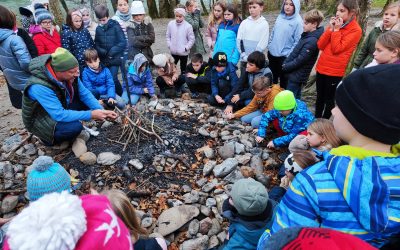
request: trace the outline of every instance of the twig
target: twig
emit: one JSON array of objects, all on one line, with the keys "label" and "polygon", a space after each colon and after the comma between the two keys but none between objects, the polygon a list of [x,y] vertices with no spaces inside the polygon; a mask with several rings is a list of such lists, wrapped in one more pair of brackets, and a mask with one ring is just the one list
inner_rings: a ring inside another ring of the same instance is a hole
[{"label": "twig", "polygon": [[178,174],[187,175],[194,176],[194,174],[192,173],[187,172],[175,171],[162,171],[162,173],[171,173]]},{"label": "twig", "polygon": [[128,145],[133,134],[134,130],[131,130],[131,131],[125,144],[123,148],[123,151],[125,151],[127,146]]},{"label": "twig", "polygon": [[24,139],[17,145],[7,154],[5,156],[6,160],[7,159],[17,151],[25,142],[30,140],[32,138],[33,134],[29,133],[28,132],[28,136]]},{"label": "twig", "polygon": [[125,144],[119,141],[115,140],[114,140],[107,138],[108,141],[122,145],[123,145]]},{"label": "twig", "polygon": [[19,193],[26,192],[26,188],[21,188],[23,189],[16,189],[4,190],[0,190],[0,194],[13,193]]}]

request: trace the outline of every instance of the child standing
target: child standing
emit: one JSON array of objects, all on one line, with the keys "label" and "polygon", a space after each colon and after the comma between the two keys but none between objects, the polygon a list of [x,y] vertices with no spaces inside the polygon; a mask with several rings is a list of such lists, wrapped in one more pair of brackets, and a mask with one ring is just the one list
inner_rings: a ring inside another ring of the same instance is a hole
[{"label": "child standing", "polygon": [[174,10],[175,20],[169,21],[166,34],[167,44],[172,56],[174,59],[176,64],[180,61],[180,69],[182,74],[184,74],[187,63],[188,55],[195,41],[195,37],[194,35],[192,26],[184,19],[186,15],[185,7],[179,4]]},{"label": "child standing", "polygon": [[95,12],[96,16],[99,21],[99,25],[96,29],[95,40],[95,47],[99,55],[100,61],[107,67],[108,67],[113,77],[115,88],[116,94],[122,96],[123,90],[121,84],[118,78],[118,71],[122,63],[123,57],[124,52],[126,48],[126,39],[123,31],[120,26],[118,22],[114,20],[109,18],[109,12],[108,8],[104,5],[99,5],[95,7]]},{"label": "child standing", "polygon": [[200,29],[204,27],[204,24],[201,16],[200,9],[198,9],[197,5],[196,0],[188,0],[186,3],[186,9],[187,13],[185,17],[185,20],[192,26],[195,38],[194,46],[191,47],[190,54],[192,55],[195,53],[205,54],[206,52],[205,51],[202,34],[201,35]]},{"label": "child standing", "polygon": [[318,40],[323,32],[323,27],[318,27],[323,20],[323,13],[315,9],[307,12],[304,16],[303,33],[299,41],[293,50],[283,63],[282,67],[282,71],[286,74],[285,78],[288,80],[287,89],[293,92],[297,100],[301,98],[301,86],[306,83],[313,67],[318,57],[319,51],[317,44]]},{"label": "child standing", "polygon": [[261,119],[258,130],[258,133],[255,140],[259,143],[263,141],[266,135],[266,130],[269,123],[272,122],[274,127],[277,131],[279,137],[272,140],[268,143],[267,148],[273,148],[286,146],[299,134],[305,134],[308,126],[314,119],[313,114],[308,109],[305,103],[295,98],[293,93],[291,91],[285,90],[276,95],[274,102],[274,109],[264,114]]},{"label": "child standing", "polygon": [[282,88],[286,88],[287,82],[282,71],[282,65],[286,58],[293,50],[300,39],[303,32],[303,22],[300,13],[301,8],[300,5],[300,0],[284,0],[282,6],[280,14],[278,16],[273,29],[268,46],[268,53],[269,65],[272,71],[274,84],[280,84]]},{"label": "child standing", "polygon": [[375,51],[375,43],[379,35],[383,33],[392,29],[398,22],[400,14],[400,7],[398,3],[390,3],[386,8],[383,15],[383,23],[377,26],[370,32],[365,40],[363,45],[356,58],[354,62],[354,68],[356,69],[363,68],[370,63],[371,63],[374,58],[373,54]]},{"label": "child standing", "polygon": [[400,31],[389,31],[382,34],[377,38],[375,48],[375,52],[373,53],[374,59],[378,64],[400,64]]},{"label": "child standing", "polygon": [[192,98],[196,98],[199,97],[199,92],[210,94],[211,90],[210,86],[211,80],[211,71],[209,65],[203,61],[203,56],[198,53],[194,53],[191,58],[191,63],[187,65],[186,70],[186,75],[185,80],[192,94]]},{"label": "child standing", "polygon": [[228,103],[231,99],[233,95],[233,91],[238,83],[238,78],[236,74],[236,67],[231,63],[227,59],[227,55],[223,52],[217,52],[213,58],[213,67],[211,73],[211,96],[209,96],[209,103],[212,105],[216,105],[221,106]]},{"label": "child standing", "polygon": [[232,4],[228,4],[224,12],[224,22],[221,23],[218,28],[218,32],[213,54],[214,55],[219,52],[224,52],[227,56],[227,60],[234,65],[237,65],[240,57],[240,54],[236,45],[236,39],[241,20],[239,19],[237,8]]},{"label": "child standing", "polygon": [[36,22],[40,25],[39,29],[34,32],[32,38],[38,50],[38,55],[50,54],[54,53],[57,48],[61,47],[61,39],[59,34],[53,25],[53,17],[47,9],[43,8],[37,8],[35,14]]},{"label": "child standing", "polygon": [[321,37],[318,41],[318,47],[322,52],[318,60],[316,67],[317,74],[316,79],[317,95],[315,113],[316,118],[324,118],[329,119],[331,115],[331,110],[334,106],[335,95],[337,86],[342,79],[345,73],[346,67],[362,35],[362,31],[356,19],[356,16],[358,12],[358,2],[355,0],[340,0],[337,9],[336,16],[331,18],[329,25]]},{"label": "child standing", "polygon": [[379,248],[387,244],[400,231],[400,224],[397,220],[400,211],[391,208],[398,207],[399,201],[395,194],[400,187],[398,180],[400,175],[399,140],[400,142],[400,109],[396,108],[400,106],[399,88],[392,83],[397,80],[400,65],[384,65],[358,70],[346,77],[338,87],[336,97],[336,107],[332,110],[334,127],[339,138],[348,144],[334,149],[324,155],[323,161],[303,171],[296,176],[290,187],[279,205],[272,229],[272,234],[284,228],[298,226],[317,227],[321,228],[326,227],[351,234]]},{"label": "child standing", "polygon": [[222,206],[223,216],[229,220],[229,229],[228,233],[229,239],[225,244],[223,248],[224,250],[235,249],[256,249],[257,243],[259,238],[267,228],[270,230],[274,216],[277,203],[269,198],[267,190],[261,183],[254,180],[254,179],[249,178],[247,179],[241,179],[235,182],[231,191],[231,198],[225,200]]},{"label": "child standing", "polygon": [[147,58],[142,54],[140,53],[135,56],[133,61],[130,65],[128,69],[128,78],[127,76],[129,90],[125,90],[123,94],[123,98],[127,103],[129,100],[128,94],[130,94],[130,100],[132,105],[135,105],[139,100],[142,95],[147,95],[154,99],[157,98],[155,94],[151,72]]},{"label": "child standing", "polygon": [[101,65],[100,64],[100,60],[97,51],[94,49],[87,49],[84,54],[84,58],[87,65],[84,69],[82,73],[82,81],[84,85],[93,95],[97,99],[106,107],[112,108],[116,105],[119,109],[123,109],[125,105],[124,101],[115,93],[115,86],[112,75],[109,69]]},{"label": "child standing", "polygon": [[95,38],[96,29],[98,25],[96,22],[91,19],[91,14],[89,9],[85,7],[84,7],[80,9],[81,14],[82,12],[82,17],[84,28],[86,28],[89,32],[94,42]]},{"label": "child standing", "polygon": [[236,45],[239,51],[240,55],[240,65],[241,75],[245,73],[247,58],[252,52],[257,51],[264,53],[267,48],[269,37],[269,25],[267,21],[261,14],[263,10],[264,4],[264,0],[248,0],[247,3],[250,16],[243,21],[240,25],[237,36]]},{"label": "child standing", "polygon": [[151,46],[155,41],[155,35],[154,28],[151,22],[151,18],[145,16],[145,10],[142,1],[133,1],[131,7],[132,19],[129,21],[127,29],[128,41],[128,59],[133,60],[136,54],[141,53],[145,55],[148,61],[148,62],[152,63],[153,53]]},{"label": "child standing", "polygon": [[208,24],[205,35],[209,49],[209,65],[211,61],[212,62],[213,51],[215,46],[217,36],[218,28],[221,22],[223,22],[224,18],[225,4],[220,1],[216,1],[213,6],[212,11],[209,16]]},{"label": "child standing", "polygon": [[255,79],[252,85],[252,90],[255,94],[253,98],[249,104],[245,107],[232,114],[229,114],[228,117],[230,119],[236,118],[240,118],[242,122],[251,124],[253,128],[258,128],[262,115],[267,112],[273,109],[273,102],[276,95],[283,90],[280,86],[276,84],[272,84],[271,78],[266,77],[262,76]]}]

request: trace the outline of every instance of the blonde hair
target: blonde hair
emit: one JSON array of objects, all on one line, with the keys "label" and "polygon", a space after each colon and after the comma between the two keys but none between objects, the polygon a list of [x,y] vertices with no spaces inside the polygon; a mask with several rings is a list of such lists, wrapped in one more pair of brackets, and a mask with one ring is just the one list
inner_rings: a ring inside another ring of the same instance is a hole
[{"label": "blonde hair", "polygon": [[398,16],[400,19],[400,1],[395,2],[389,4],[389,6],[388,4],[384,10],[385,13],[388,9],[394,8],[398,8]]},{"label": "blonde hair", "polygon": [[307,129],[312,131],[322,137],[326,140],[326,142],[323,146],[328,150],[335,148],[343,144],[341,140],[336,134],[333,124],[330,120],[321,118],[317,118],[309,125]]},{"label": "blonde hair", "polygon": [[391,51],[393,51],[397,49],[398,51],[397,57],[399,57],[400,59],[400,31],[396,30],[392,30],[381,34],[377,39],[376,42],[378,42],[384,47]]},{"label": "blonde hair", "polygon": [[216,6],[220,6],[222,8],[222,12],[221,23],[224,20],[223,15],[223,14],[226,9],[225,3],[221,1],[216,1],[212,7],[212,12],[211,10],[209,16],[208,21],[208,25],[210,26],[214,26],[216,24],[220,24],[216,22],[219,21],[215,19],[214,12],[214,7]]},{"label": "blonde hair", "polygon": [[130,231],[131,234],[136,241],[139,237],[139,234],[148,236],[148,231],[140,226],[140,223],[135,210],[129,199],[124,192],[114,189],[110,190],[105,190],[100,194],[106,195],[110,201],[113,209],[116,214],[124,223]]}]

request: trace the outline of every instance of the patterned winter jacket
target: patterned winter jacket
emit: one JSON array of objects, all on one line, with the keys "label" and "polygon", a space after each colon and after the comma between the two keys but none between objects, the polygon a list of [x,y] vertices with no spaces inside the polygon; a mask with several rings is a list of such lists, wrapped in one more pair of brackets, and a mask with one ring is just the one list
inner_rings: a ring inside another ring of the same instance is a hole
[{"label": "patterned winter jacket", "polygon": [[61,39],[62,47],[69,51],[75,56],[78,61],[81,68],[85,67],[84,53],[85,49],[94,48],[94,43],[88,30],[85,28],[75,31],[71,27],[67,25],[63,25],[62,28]]}]

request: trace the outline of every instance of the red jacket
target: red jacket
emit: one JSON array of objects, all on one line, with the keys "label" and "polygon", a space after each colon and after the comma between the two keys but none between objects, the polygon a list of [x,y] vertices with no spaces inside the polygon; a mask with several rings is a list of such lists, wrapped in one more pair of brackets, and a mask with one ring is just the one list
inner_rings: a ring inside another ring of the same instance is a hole
[{"label": "red jacket", "polygon": [[38,50],[38,55],[49,54],[53,53],[59,47],[61,47],[61,39],[59,34],[54,28],[53,35],[51,35],[47,32],[43,31],[33,35],[33,40]]},{"label": "red jacket", "polygon": [[362,31],[360,27],[355,18],[352,21],[338,31],[334,32],[329,28],[324,32],[318,41],[318,47],[322,52],[318,61],[316,67],[317,72],[324,75],[341,77],[345,75],[345,71],[348,63],[362,35]]}]

